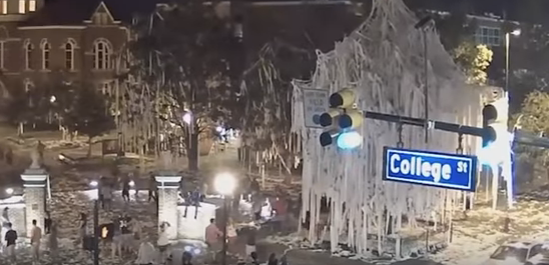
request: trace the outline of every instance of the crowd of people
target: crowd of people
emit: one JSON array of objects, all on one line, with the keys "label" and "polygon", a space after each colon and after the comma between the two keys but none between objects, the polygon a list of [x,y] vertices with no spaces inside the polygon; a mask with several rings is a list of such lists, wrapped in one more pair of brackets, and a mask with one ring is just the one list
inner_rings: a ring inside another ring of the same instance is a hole
[{"label": "crowd of people", "polygon": [[[9,208],[5,206],[2,216],[2,234],[3,234],[1,247],[4,254],[10,264],[17,264],[16,248],[19,236],[12,223],[9,218]],[[56,260],[58,252],[57,229],[57,222],[54,222],[50,217],[49,212],[46,212],[46,217],[44,221],[45,227],[46,250],[49,252],[49,255],[52,260]],[[34,219],[32,222],[32,228],[30,232],[30,250],[33,264],[39,264],[41,259],[41,248],[43,236],[42,228],[38,226],[38,222]]]}]

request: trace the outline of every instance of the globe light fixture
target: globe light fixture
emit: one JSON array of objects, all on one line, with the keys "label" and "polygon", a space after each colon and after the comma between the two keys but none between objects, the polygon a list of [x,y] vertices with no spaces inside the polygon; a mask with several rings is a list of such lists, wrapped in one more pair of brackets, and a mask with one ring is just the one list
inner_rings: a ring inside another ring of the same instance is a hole
[{"label": "globe light fixture", "polygon": [[190,112],[186,112],[183,116],[183,121],[188,124],[191,124],[192,120],[192,114]]},{"label": "globe light fixture", "polygon": [[91,187],[97,187],[98,186],[98,182],[94,180],[95,181],[91,181],[90,184]]},{"label": "globe light fixture", "polygon": [[14,193],[14,189],[12,188],[8,188],[7,187],[6,192],[8,195],[12,195]]},{"label": "globe light fixture", "polygon": [[215,176],[214,183],[214,187],[220,194],[225,196],[230,195],[233,193],[236,187],[236,180],[235,178],[232,174],[224,172],[226,173],[219,173],[219,174]]}]

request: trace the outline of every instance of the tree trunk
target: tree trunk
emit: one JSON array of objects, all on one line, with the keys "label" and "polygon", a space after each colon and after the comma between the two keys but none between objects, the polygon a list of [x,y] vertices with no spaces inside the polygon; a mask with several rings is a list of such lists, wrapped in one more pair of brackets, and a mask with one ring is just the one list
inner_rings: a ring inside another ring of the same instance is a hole
[{"label": "tree trunk", "polygon": [[189,170],[193,170],[194,171],[198,170],[198,166],[199,148],[198,149],[199,141],[199,133],[194,130],[194,132],[190,134],[189,147],[187,148],[188,154],[187,153],[188,162],[188,166]]},{"label": "tree trunk", "polygon": [[90,158],[92,154],[92,138],[94,137],[89,137],[88,140],[88,146],[87,157]]}]

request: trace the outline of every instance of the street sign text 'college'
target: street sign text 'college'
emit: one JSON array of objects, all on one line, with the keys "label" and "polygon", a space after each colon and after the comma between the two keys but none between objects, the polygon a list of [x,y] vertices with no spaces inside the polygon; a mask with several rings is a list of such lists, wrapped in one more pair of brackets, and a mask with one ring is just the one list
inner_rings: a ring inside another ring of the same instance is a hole
[{"label": "street sign text 'college'", "polygon": [[413,184],[417,184],[443,188],[467,191],[475,191],[477,167],[477,158],[473,156],[454,154],[448,154],[436,152],[385,147],[384,149],[383,168],[383,180],[390,181]]}]

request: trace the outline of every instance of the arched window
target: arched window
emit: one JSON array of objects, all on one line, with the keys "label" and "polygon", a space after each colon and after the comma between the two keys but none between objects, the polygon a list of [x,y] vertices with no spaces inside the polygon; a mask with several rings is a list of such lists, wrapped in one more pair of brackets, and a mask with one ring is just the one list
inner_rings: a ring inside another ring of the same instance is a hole
[{"label": "arched window", "polygon": [[93,59],[94,69],[99,69],[103,70],[106,69],[110,69],[111,45],[105,40],[99,40],[94,43],[93,50]]},{"label": "arched window", "polygon": [[27,40],[24,47],[25,49],[25,67],[27,70],[32,69],[32,56],[34,47],[33,46],[31,42]]},{"label": "arched window", "polygon": [[41,43],[42,55],[42,69],[45,70],[50,69],[50,55],[51,45],[46,41],[48,40],[43,39]]},{"label": "arched window", "polygon": [[74,50],[76,46],[76,44],[73,39],[69,39],[65,45],[64,47],[65,53],[65,68],[69,70],[74,70]]}]

